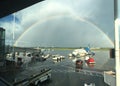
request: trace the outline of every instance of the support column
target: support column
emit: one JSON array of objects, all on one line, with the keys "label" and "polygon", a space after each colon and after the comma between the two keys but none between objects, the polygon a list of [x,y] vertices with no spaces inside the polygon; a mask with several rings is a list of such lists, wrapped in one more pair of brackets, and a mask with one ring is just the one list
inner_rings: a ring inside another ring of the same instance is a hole
[{"label": "support column", "polygon": [[120,78],[120,58],[119,45],[119,28],[120,20],[118,19],[116,19],[115,22],[115,61],[116,75],[116,86],[120,86],[120,80],[119,82]]}]

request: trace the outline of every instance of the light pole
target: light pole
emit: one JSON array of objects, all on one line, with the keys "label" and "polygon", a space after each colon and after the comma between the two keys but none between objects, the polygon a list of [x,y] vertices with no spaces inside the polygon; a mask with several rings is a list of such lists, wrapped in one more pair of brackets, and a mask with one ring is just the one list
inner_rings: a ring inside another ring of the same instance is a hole
[{"label": "light pole", "polygon": [[12,36],[13,40],[12,49],[13,55],[13,59],[15,59],[15,53],[14,46],[15,34],[15,21],[16,23],[15,17],[15,13],[13,13],[13,27],[12,31],[13,29],[12,34],[13,32],[13,38]]}]

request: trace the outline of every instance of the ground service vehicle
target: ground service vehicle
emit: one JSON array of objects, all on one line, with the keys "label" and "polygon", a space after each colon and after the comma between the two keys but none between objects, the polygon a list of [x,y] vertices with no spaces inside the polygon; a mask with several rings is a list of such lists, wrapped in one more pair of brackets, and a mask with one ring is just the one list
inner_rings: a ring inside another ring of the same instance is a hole
[{"label": "ground service vehicle", "polygon": [[41,71],[28,76],[29,77],[24,77],[27,76],[23,74],[24,78],[20,79],[17,79],[16,82],[13,83],[13,86],[28,86],[35,85],[36,86],[41,83],[47,80],[50,80],[51,78],[51,69],[42,69]]}]

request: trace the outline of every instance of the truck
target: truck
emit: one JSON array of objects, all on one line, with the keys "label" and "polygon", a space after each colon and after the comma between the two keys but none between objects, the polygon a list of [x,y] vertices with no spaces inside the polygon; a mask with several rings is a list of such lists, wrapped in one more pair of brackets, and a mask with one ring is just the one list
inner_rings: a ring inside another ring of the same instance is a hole
[{"label": "truck", "polygon": [[[15,82],[14,81],[13,86],[31,86],[32,85],[37,86],[43,82],[47,80],[50,80],[51,78],[51,69],[43,69],[41,70],[36,72],[32,72],[30,71],[25,73],[25,72],[18,77],[16,77]],[[22,77],[22,78],[21,79],[21,77]]]}]

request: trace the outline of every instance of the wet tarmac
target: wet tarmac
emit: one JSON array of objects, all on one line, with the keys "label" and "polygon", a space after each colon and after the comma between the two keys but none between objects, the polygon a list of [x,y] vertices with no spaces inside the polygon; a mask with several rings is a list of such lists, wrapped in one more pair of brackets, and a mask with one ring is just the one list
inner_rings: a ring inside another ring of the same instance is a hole
[{"label": "wet tarmac", "polygon": [[[28,71],[32,70],[39,70],[43,68],[51,68],[52,70],[52,77],[50,81],[47,81],[41,84],[40,86],[84,86],[85,83],[89,84],[94,82],[95,86],[109,86],[104,83],[103,72],[105,70],[113,70],[114,68],[114,60],[109,58],[109,51],[96,51],[96,55],[94,56],[96,63],[95,65],[91,67],[87,66],[86,65],[84,61],[83,65],[84,63],[83,69],[76,69],[75,64],[73,60],[73,59],[68,58],[68,56],[65,56],[65,59],[61,60],[62,61],[55,62],[52,58],[52,57],[49,58],[45,61],[40,62],[38,61],[34,63],[28,65],[20,69],[19,69],[9,72],[9,74],[2,75],[0,75],[8,81],[11,82],[12,82],[16,79],[13,77],[19,77],[19,73],[20,74],[26,71],[30,72]],[[105,60],[102,60],[100,63],[100,59],[103,59]],[[112,66],[111,66],[108,64],[112,64]]]}]

